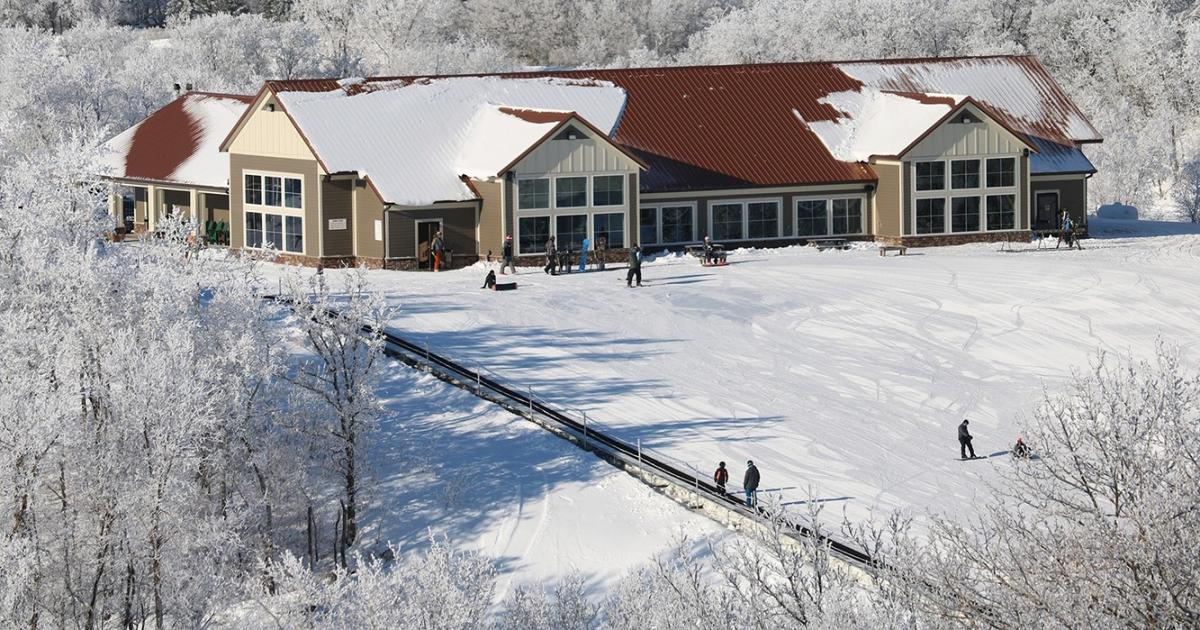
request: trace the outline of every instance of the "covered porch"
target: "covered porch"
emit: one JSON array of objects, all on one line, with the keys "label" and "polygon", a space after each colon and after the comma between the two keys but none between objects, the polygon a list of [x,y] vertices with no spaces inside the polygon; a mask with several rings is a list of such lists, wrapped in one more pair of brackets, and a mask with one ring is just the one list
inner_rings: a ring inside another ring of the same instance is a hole
[{"label": "covered porch", "polygon": [[230,221],[228,189],[223,189],[145,181],[116,179],[109,182],[109,213],[114,222],[114,232],[118,237],[133,236],[156,232],[163,221],[170,217],[178,217],[192,222],[196,236],[208,244],[228,246]]}]

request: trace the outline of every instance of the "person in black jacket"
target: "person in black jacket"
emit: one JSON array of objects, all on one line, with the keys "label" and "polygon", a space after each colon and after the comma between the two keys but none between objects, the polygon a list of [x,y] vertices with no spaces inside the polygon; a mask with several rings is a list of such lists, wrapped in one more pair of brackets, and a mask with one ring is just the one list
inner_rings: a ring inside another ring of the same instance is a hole
[{"label": "person in black jacket", "polygon": [[958,427],[958,437],[960,444],[960,453],[962,459],[968,459],[967,454],[969,449],[971,459],[977,458],[973,449],[972,442],[973,437],[969,432],[968,428],[969,420],[965,419]]},{"label": "person in black jacket", "polygon": [[489,270],[485,278],[484,284],[480,289],[494,289],[497,283],[495,270]]},{"label": "person in black jacket", "polygon": [[502,250],[502,257],[501,274],[505,276],[505,268],[507,268],[515,275],[515,268],[513,246],[513,240],[511,235],[506,235]]},{"label": "person in black jacket", "polygon": [[726,485],[728,481],[729,474],[724,461],[720,461],[713,477],[714,481],[721,495],[726,494]]},{"label": "person in black jacket", "polygon": [[754,507],[756,503],[756,494],[760,479],[760,475],[758,470],[752,461],[747,461],[747,469],[744,476],[743,486],[746,496],[746,505],[749,507]]},{"label": "person in black jacket", "polygon": [[543,270],[546,273],[552,275],[557,275],[557,249],[555,243],[555,238],[551,235],[546,244],[546,251],[547,263]]},{"label": "person in black jacket", "polygon": [[629,251],[629,266],[627,274],[627,286],[633,286],[633,281],[636,276],[637,286],[642,286],[641,265],[641,255],[639,246],[634,246]]}]

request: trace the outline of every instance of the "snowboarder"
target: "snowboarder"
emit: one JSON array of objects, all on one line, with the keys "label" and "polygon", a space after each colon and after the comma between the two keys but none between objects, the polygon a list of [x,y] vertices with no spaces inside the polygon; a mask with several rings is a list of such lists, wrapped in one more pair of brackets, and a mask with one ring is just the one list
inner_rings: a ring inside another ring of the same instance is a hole
[{"label": "snowboarder", "polygon": [[561,251],[559,255],[559,272],[569,274],[571,271],[571,263],[573,251],[572,250],[572,244],[568,243],[565,251]]},{"label": "snowboarder", "polygon": [[974,459],[977,457],[973,449],[972,442],[973,437],[969,432],[968,428],[969,420],[965,418],[962,423],[958,426],[958,437],[960,444],[961,459],[968,459],[967,455],[968,449],[970,453],[970,459]]},{"label": "snowboarder", "polygon": [[747,469],[744,476],[743,485],[746,497],[746,505],[749,507],[755,507],[756,501],[756,494],[760,479],[760,475],[758,470],[751,459],[747,464]]},{"label": "snowboarder", "polygon": [[721,461],[718,466],[714,474],[713,478],[720,494],[724,495],[727,493],[726,486],[729,476],[725,461]]},{"label": "snowboarder", "polygon": [[515,266],[513,252],[513,241],[511,235],[507,235],[502,248],[502,257],[501,274],[505,275],[505,268],[508,268],[515,276]]},{"label": "snowboarder", "polygon": [[489,270],[485,280],[484,284],[480,289],[494,289],[497,282],[495,270]]},{"label": "snowboarder", "polygon": [[597,236],[597,239],[595,248],[596,254],[596,258],[598,265],[598,270],[603,271],[605,270],[605,256],[608,245],[608,239],[606,233],[602,233]]},{"label": "snowboarder", "polygon": [[634,279],[636,278],[638,288],[642,286],[641,263],[641,254],[640,247],[636,245],[629,250],[629,265],[627,275],[627,286],[632,287]]},{"label": "snowboarder", "polygon": [[1032,456],[1029,447],[1024,441],[1023,437],[1019,436],[1014,446],[1011,451],[1013,457],[1017,459],[1028,459]]},{"label": "snowboarder", "polygon": [[557,275],[557,251],[555,243],[555,238],[551,235],[546,244],[546,251],[547,263],[543,269],[544,272],[551,275]]},{"label": "snowboarder", "polygon": [[433,253],[433,271],[437,272],[441,270],[445,247],[442,231],[438,230],[435,235],[431,245],[431,249]]}]

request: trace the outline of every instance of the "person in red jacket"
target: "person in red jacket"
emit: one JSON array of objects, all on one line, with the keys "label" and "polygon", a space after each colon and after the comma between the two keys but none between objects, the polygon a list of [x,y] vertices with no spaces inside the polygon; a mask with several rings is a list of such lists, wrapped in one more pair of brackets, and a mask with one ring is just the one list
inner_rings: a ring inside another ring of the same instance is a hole
[{"label": "person in red jacket", "polygon": [[729,476],[725,462],[721,461],[713,476],[714,481],[722,495],[726,494],[726,486]]}]

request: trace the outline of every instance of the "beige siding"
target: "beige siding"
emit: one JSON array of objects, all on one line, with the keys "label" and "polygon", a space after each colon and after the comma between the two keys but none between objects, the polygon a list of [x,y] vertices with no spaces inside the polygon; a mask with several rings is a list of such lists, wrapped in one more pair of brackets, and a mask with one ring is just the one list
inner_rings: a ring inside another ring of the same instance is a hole
[{"label": "beige siding", "polygon": [[479,232],[478,255],[486,257],[490,254],[493,258],[500,256],[504,236],[501,224],[502,220],[502,205],[503,185],[502,181],[487,182],[473,180],[472,184],[481,196],[481,207],[479,219]]},{"label": "beige siding", "polygon": [[912,162],[903,162],[901,167],[902,213],[902,233],[909,236],[913,231],[913,197],[912,190],[914,185],[915,167]]},{"label": "beige siding", "polygon": [[874,207],[875,211],[874,232],[876,236],[901,236],[901,166],[897,164],[871,164],[873,169],[877,175],[878,181],[874,196]]},{"label": "beige siding", "polygon": [[384,257],[384,243],[382,239],[376,239],[375,221],[383,222],[385,206],[373,189],[366,185],[364,181],[358,180],[362,183],[357,184],[354,189],[354,223],[357,234],[357,247],[356,256],[380,259]]},{"label": "beige siding", "polygon": [[639,170],[639,166],[602,137],[597,137],[590,130],[580,124],[575,126],[588,137],[578,140],[546,140],[514,166],[513,172],[524,175],[606,172],[630,172]]},{"label": "beige siding", "polygon": [[[352,214],[352,196],[354,183],[354,179],[337,179],[322,182],[322,221],[321,230],[324,241],[323,256],[354,256],[354,247],[353,238],[354,222]],[[332,220],[345,220],[345,229],[337,230],[329,229]]]},{"label": "beige siding", "polygon": [[229,144],[228,151],[231,153],[311,160],[314,156],[288,116],[278,106],[274,112],[268,110],[268,103],[272,101],[270,94],[265,94],[253,105],[254,113],[248,118]]},{"label": "beige siding", "polygon": [[232,248],[240,248],[244,246],[244,173],[249,172],[300,175],[304,181],[302,185],[304,218],[304,256],[319,257],[319,191],[320,182],[317,163],[313,160],[302,160],[230,153],[230,174],[230,239]]},{"label": "beige siding", "polygon": [[1023,142],[976,108],[968,104],[964,107],[983,122],[969,124],[946,122],[933,131],[917,145],[906,154],[906,158],[969,156],[996,154],[1015,154],[1027,147]]},{"label": "beige siding", "polygon": [[415,258],[417,254],[416,220],[441,219],[447,249],[451,250],[454,256],[474,256],[476,251],[475,230],[475,205],[467,206],[419,208],[390,208],[387,212],[387,226],[388,254],[390,258]]}]

